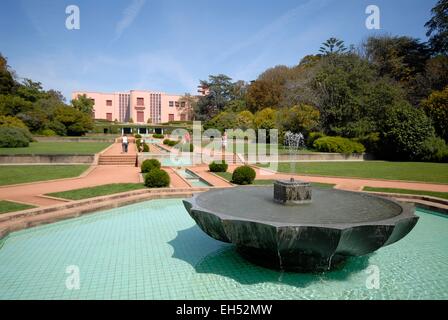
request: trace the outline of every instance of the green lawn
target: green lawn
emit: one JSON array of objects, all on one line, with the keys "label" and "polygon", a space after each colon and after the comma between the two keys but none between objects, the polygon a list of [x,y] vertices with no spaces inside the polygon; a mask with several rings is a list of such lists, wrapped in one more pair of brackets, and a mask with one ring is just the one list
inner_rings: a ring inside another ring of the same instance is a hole
[{"label": "green lawn", "polygon": [[46,194],[49,196],[66,199],[73,200],[79,200],[118,193],[129,191],[142,189],[146,188],[143,184],[129,183],[120,183],[118,184],[111,184],[92,187],[88,188],[78,189],[61,192]]},{"label": "green lawn", "polygon": [[90,165],[5,165],[0,167],[0,185],[6,185],[49,180],[55,179],[77,177],[87,169]]},{"label": "green lawn", "polygon": [[[255,179],[253,185],[271,185],[273,184],[275,180],[269,179]],[[333,188],[334,186],[334,184],[317,183],[312,183],[310,184],[314,187],[325,188]],[[228,172],[218,172],[220,173],[215,173],[230,182],[232,178],[232,173]]]},{"label": "green lawn", "polygon": [[[412,162],[395,162],[373,161],[365,161],[361,162],[299,162],[295,163],[295,172],[299,174],[330,176],[367,178],[397,180],[416,181],[440,183],[448,183],[448,163],[434,163]],[[291,167],[290,163],[279,163],[278,171],[287,173],[291,172]]]},{"label": "green lawn", "polygon": [[28,205],[23,204],[9,201],[4,200],[0,200],[0,214],[5,213],[19,211],[34,208],[34,206]]},{"label": "green lawn", "polygon": [[29,147],[21,148],[0,148],[0,155],[28,154],[60,154],[64,155],[71,154],[80,154],[78,155],[87,154],[94,154],[99,152],[103,150],[112,143],[106,142],[64,142],[32,142]]},{"label": "green lawn", "polygon": [[366,191],[380,192],[393,193],[405,194],[420,195],[424,195],[436,197],[446,199],[448,199],[448,193],[444,192],[436,192],[420,190],[397,189],[393,188],[384,188],[368,187],[364,187],[363,190]]}]

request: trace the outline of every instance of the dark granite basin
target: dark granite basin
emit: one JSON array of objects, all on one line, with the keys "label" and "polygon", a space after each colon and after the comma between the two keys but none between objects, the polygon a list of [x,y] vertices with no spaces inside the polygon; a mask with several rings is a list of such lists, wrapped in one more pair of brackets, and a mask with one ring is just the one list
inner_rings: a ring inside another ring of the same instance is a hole
[{"label": "dark granite basin", "polygon": [[236,188],[217,189],[198,194],[184,202],[186,209],[202,230],[215,239],[235,244],[243,255],[256,263],[271,267],[304,272],[328,270],[344,261],[345,257],[365,255],[399,240],[412,230],[418,220],[412,205],[399,203],[391,200],[361,193],[317,188],[313,188],[313,202],[294,206],[286,206],[273,201],[273,187],[234,187]]}]

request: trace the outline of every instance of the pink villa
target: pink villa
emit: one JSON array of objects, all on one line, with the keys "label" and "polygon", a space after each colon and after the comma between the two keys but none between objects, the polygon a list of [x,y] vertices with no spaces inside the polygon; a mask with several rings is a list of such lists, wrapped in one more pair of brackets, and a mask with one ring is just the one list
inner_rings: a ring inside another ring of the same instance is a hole
[{"label": "pink villa", "polygon": [[133,90],[129,92],[101,93],[97,92],[84,92],[76,91],[72,93],[72,100],[84,94],[94,101],[94,119],[103,119],[111,121],[128,122],[131,118],[135,124],[145,124],[150,123],[154,124],[165,123],[171,121],[183,121],[188,120],[188,113],[183,102],[180,102],[182,95],[174,95],[161,92]]}]

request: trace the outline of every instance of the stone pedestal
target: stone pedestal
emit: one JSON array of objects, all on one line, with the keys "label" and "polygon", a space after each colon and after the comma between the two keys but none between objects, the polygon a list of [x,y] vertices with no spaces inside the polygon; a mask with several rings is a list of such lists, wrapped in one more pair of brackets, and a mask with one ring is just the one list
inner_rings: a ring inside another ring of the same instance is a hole
[{"label": "stone pedestal", "polygon": [[274,201],[282,204],[289,205],[294,205],[310,203],[312,202],[312,191],[310,183],[304,181],[296,180],[292,178],[289,180],[278,180],[274,182]]}]

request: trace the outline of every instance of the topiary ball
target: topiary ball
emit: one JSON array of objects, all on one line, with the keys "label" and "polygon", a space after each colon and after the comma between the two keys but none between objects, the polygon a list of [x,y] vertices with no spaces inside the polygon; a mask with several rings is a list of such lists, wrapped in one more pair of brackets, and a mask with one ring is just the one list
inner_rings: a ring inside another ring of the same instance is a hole
[{"label": "topiary ball", "polygon": [[152,169],[152,170],[148,172],[145,176],[145,186],[151,188],[155,188],[168,187],[170,183],[170,178],[168,174],[168,173],[161,169],[155,168]]},{"label": "topiary ball", "polygon": [[256,173],[254,169],[249,166],[245,165],[239,167],[235,169],[232,175],[232,183],[243,185],[252,184],[256,176]]},{"label": "topiary ball", "polygon": [[159,160],[155,159],[146,159],[148,160],[144,160],[141,165],[141,171],[142,173],[146,173],[152,170],[153,169],[159,169],[161,168],[161,164]]}]

